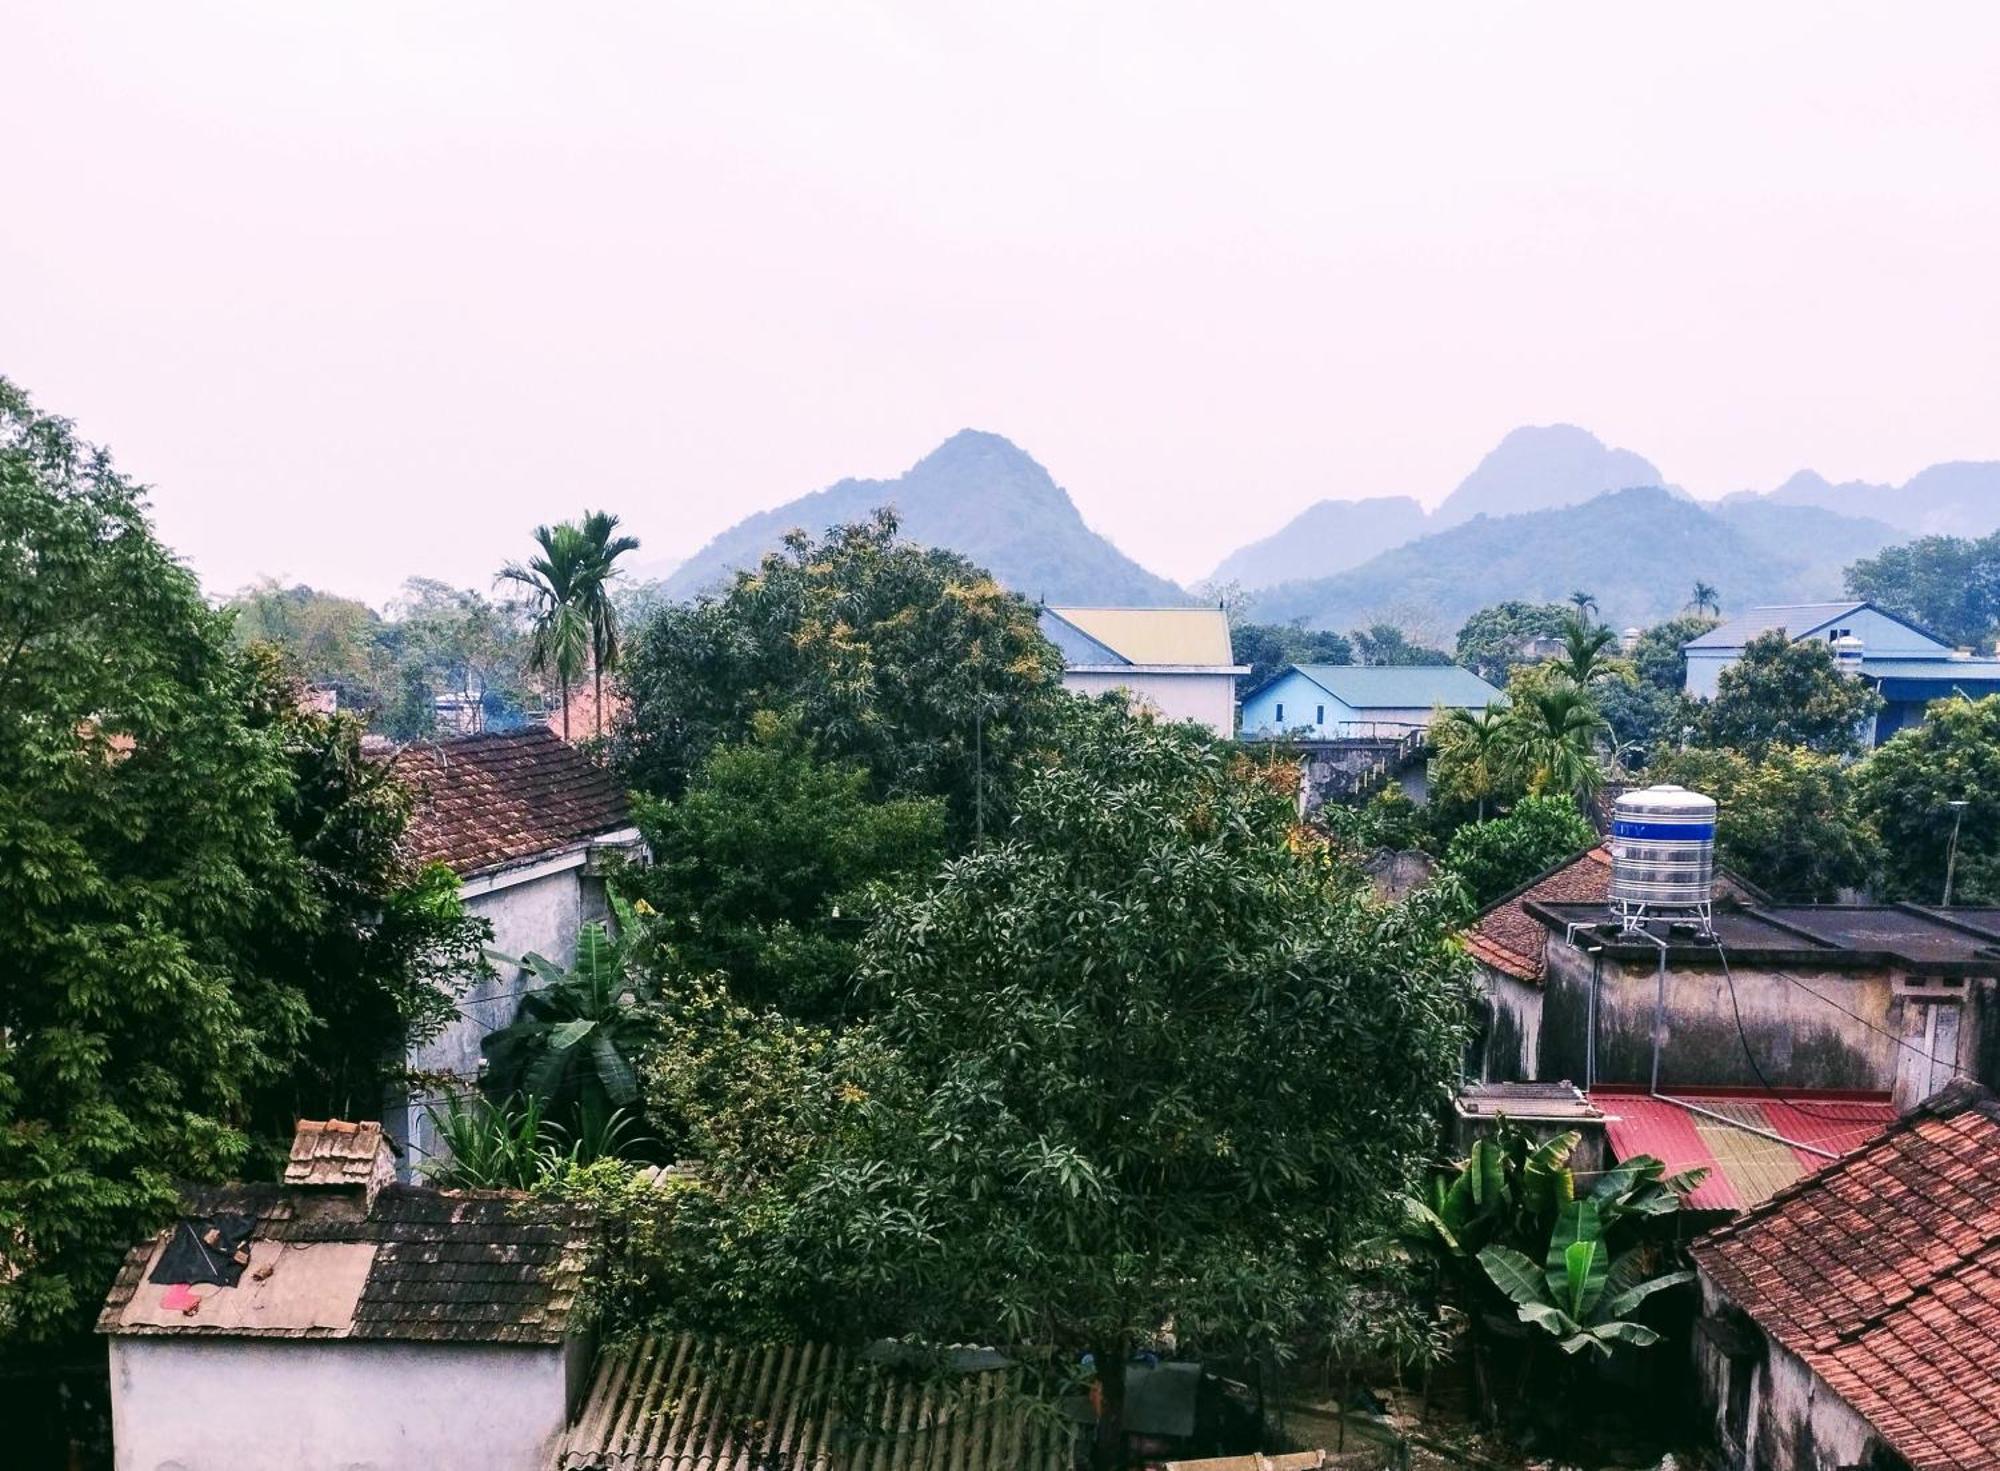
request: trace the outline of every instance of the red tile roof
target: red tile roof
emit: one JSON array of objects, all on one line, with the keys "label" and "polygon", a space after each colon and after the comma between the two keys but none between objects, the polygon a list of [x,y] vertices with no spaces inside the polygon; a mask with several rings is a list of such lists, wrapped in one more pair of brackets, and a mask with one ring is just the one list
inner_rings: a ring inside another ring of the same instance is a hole
[{"label": "red tile roof", "polygon": [[393,756],[392,767],[413,789],[414,807],[404,846],[413,862],[442,862],[464,876],[572,848],[588,839],[629,826],[632,820],[625,794],[611,773],[541,726],[515,731],[408,745]]},{"label": "red tile roof", "polygon": [[1522,907],[1526,901],[1544,902],[1608,903],[1611,861],[1607,848],[1600,846],[1582,852],[1491,905],[1462,936],[1469,952],[1478,960],[1496,970],[1526,982],[1539,983],[1544,975],[1548,929]]},{"label": "red tile roof", "polygon": [[[1737,1211],[1756,1205],[1829,1162],[1824,1156],[1792,1147],[1651,1096],[1598,1089],[1589,1098],[1607,1117],[1607,1138],[1616,1160],[1645,1154],[1663,1160],[1670,1175],[1701,1166],[1710,1172],[1686,1201],[1692,1209]],[[1676,1090],[1672,1096],[1740,1123],[1839,1155],[1859,1147],[1896,1119],[1896,1111],[1888,1098],[1778,1098],[1748,1093],[1690,1093]]]},{"label": "red tile roof", "polygon": [[1918,1471],[1996,1471],[2000,1466],[2000,1173],[2000,1102],[1984,1089],[1958,1082],[1849,1156],[1790,1187],[1737,1221],[1698,1240],[1691,1249],[1699,1267],[1778,1342],[1797,1355]]}]

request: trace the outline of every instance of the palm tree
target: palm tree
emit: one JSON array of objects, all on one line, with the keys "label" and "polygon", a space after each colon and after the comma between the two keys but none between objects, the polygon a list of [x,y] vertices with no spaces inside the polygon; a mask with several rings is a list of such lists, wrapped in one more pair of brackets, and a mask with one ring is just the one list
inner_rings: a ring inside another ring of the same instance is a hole
[{"label": "palm tree", "polygon": [[1563,631],[1565,650],[1554,662],[1557,670],[1581,690],[1607,673],[1610,664],[1604,653],[1616,640],[1617,636],[1610,628],[1601,626],[1593,627],[1580,616],[1566,620]]},{"label": "palm tree", "polygon": [[1484,821],[1487,801],[1497,786],[1500,772],[1505,760],[1510,731],[1506,707],[1495,701],[1477,712],[1455,707],[1446,713],[1442,722],[1454,736],[1465,743],[1471,754],[1464,776],[1469,789],[1477,794],[1477,820]]},{"label": "palm tree", "polygon": [[631,536],[612,536],[620,521],[616,515],[599,511],[586,513],[579,528],[595,562],[594,574],[585,591],[585,615],[588,622],[593,676],[596,735],[603,735],[603,675],[605,670],[617,662],[620,644],[617,614],[609,592],[609,583],[617,576],[616,559],[640,546],[639,540]]},{"label": "palm tree", "polygon": [[1517,701],[1509,717],[1511,758],[1531,794],[1542,795],[1563,791],[1577,798],[1580,805],[1600,788],[1605,778],[1597,760],[1597,742],[1608,726],[1581,686],[1560,680]]},{"label": "palm tree", "polygon": [[1719,616],[1720,607],[1717,589],[1704,581],[1698,580],[1693,584],[1693,594],[1687,608],[1694,613]]},{"label": "palm tree", "polygon": [[1582,619],[1598,611],[1598,603],[1594,595],[1585,591],[1579,590],[1571,593],[1568,600],[1575,608],[1577,618]]},{"label": "palm tree", "polygon": [[557,679],[563,710],[563,738],[569,740],[569,689],[591,650],[592,632],[589,610],[592,588],[598,580],[596,553],[580,529],[572,523],[537,527],[533,537],[542,550],[525,564],[511,563],[501,571],[498,579],[518,583],[528,589],[533,602],[529,666],[540,673]]}]

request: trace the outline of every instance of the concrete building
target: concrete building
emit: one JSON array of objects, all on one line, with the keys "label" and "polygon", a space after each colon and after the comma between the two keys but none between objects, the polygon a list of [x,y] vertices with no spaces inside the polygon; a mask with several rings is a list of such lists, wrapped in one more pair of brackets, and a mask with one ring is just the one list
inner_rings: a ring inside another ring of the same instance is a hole
[{"label": "concrete building", "polygon": [[545,1471],[588,1368],[584,1344],[571,1334],[571,1315],[588,1248],[587,1224],[566,1208],[514,1196],[450,1193],[397,1184],[380,1125],[301,1122],[282,1185],[237,1185],[189,1190],[181,1221],[130,1251],[102,1309],[97,1329],[108,1338],[115,1464],[122,1471]]},{"label": "concrete building", "polygon": [[1958,1082],[1841,1158],[1692,1245],[1703,1312],[1693,1344],[1698,1378],[1727,1471],[1991,1471],[2000,1465],[2000,1189],[2000,1105],[1987,1090]]},{"label": "concrete building", "polygon": [[[492,950],[516,958],[537,952],[559,966],[571,965],[582,925],[609,917],[604,875],[612,861],[643,861],[645,853],[624,792],[610,773],[540,725],[513,731],[408,745],[392,756],[393,770],[412,789],[414,805],[405,845],[412,862],[445,864],[457,874],[466,908],[492,925]],[[406,1061],[415,1081],[387,1104],[384,1122],[398,1143],[407,1147],[405,1173],[439,1150],[429,1110],[448,1094],[476,1086],[484,1035],[513,1023],[521,996],[539,984],[531,970],[497,963],[495,974],[476,980],[459,1000],[455,1020],[441,1033],[411,1046]]]},{"label": "concrete building", "polygon": [[1901,729],[1921,722],[1929,702],[1962,694],[1975,699],[2000,692],[2000,659],[1974,657],[1972,651],[1957,649],[1909,621],[1865,601],[1763,606],[1726,622],[1686,644],[1686,693],[1700,699],[1715,698],[1722,672],[1736,663],[1751,640],[1777,630],[1795,642],[1814,639],[1831,645],[1845,668],[1874,686],[1886,702],[1869,734],[1872,743],[1884,742]]},{"label": "concrete building", "polygon": [[1040,627],[1064,658],[1063,687],[1087,696],[1122,691],[1137,706],[1168,720],[1194,720],[1225,740],[1235,733],[1235,681],[1250,670],[1234,661],[1227,615],[1219,608],[1093,608],[1044,606],[1040,611]]},{"label": "concrete building", "polygon": [[1471,671],[1455,666],[1292,665],[1243,697],[1241,727],[1245,738],[1287,738],[1306,743],[1405,737],[1425,731],[1442,710],[1481,710],[1507,699],[1501,691]]}]

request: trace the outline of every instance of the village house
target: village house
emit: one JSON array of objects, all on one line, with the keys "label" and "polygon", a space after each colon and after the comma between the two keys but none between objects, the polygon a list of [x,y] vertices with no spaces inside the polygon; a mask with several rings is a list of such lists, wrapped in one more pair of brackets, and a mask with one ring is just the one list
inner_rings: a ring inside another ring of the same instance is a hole
[{"label": "village house", "polygon": [[1235,734],[1235,681],[1250,668],[1235,662],[1227,615],[1221,608],[1102,608],[1042,606],[1039,617],[1041,632],[1059,649],[1064,661],[1063,686],[1088,697],[1121,690],[1135,705],[1166,719],[1194,721],[1224,740]]},{"label": "village house", "polygon": [[1710,700],[1718,693],[1721,673],[1738,662],[1753,639],[1777,630],[1794,642],[1813,640],[1829,644],[1842,668],[1873,686],[1886,703],[1867,733],[1871,744],[1879,744],[1907,726],[1921,723],[1930,702],[1962,695],[1975,699],[2000,692],[2000,658],[1979,658],[1970,649],[1958,649],[1915,624],[1866,601],[1851,601],[1759,607],[1722,624],[1685,644],[1687,694]]},{"label": "village house", "polygon": [[1608,908],[1611,864],[1607,850],[1594,847],[1484,910],[1463,937],[1485,990],[1485,1021],[1471,1070],[1482,1082],[1575,1082],[1604,1115],[1611,1155],[1653,1154],[1675,1171],[1700,1165],[1711,1172],[1689,1202],[1696,1210],[1741,1210],[1826,1163],[1959,1076],[1994,1080],[2000,1065],[2000,910],[1903,905],[1774,905],[1742,881],[1721,875],[1713,940],[1684,925],[1655,924],[1646,935],[1620,935]]},{"label": "village house", "polygon": [[[645,851],[624,792],[612,774],[541,725],[508,732],[410,744],[390,758],[396,774],[413,792],[413,811],[404,843],[413,862],[446,864],[457,875],[467,911],[489,922],[495,955],[517,959],[534,952],[563,967],[572,963],[582,925],[609,916],[605,876],[611,863],[643,861]],[[484,1036],[514,1022],[521,995],[539,984],[531,970],[496,959],[493,973],[476,979],[458,1000],[455,1018],[441,1033],[412,1045],[406,1059],[414,1081],[389,1102],[383,1119],[395,1141],[406,1149],[405,1174],[438,1152],[437,1134],[428,1113],[442,1098],[477,1086]]]},{"label": "village house", "polygon": [[130,1251],[103,1306],[97,1329],[108,1338],[115,1464],[122,1471],[462,1471],[540,1471],[548,1465],[584,1379],[588,1346],[572,1328],[589,1242],[589,1222],[566,1208],[510,1195],[447,1192],[396,1183],[389,1146],[378,1123],[300,1122],[282,1184],[191,1188],[180,1221]]},{"label": "village house", "polygon": [[1983,1088],[1959,1081],[1853,1151],[1692,1244],[1703,1313],[1694,1344],[1697,1375],[1728,1470],[1993,1471],[2000,1466],[2000,1188],[2000,1101]]}]

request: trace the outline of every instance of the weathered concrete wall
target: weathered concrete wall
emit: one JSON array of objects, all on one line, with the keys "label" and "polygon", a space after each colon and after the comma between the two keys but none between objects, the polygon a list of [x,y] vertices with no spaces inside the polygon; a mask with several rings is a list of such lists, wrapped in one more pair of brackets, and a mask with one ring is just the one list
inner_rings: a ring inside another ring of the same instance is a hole
[{"label": "weathered concrete wall", "polygon": [[562,1347],[407,1344],[176,1338],[113,1338],[110,1349],[115,1464],[119,1471],[502,1471],[543,1471],[565,1424],[570,1386]]},{"label": "weathered concrete wall", "polygon": [[[1786,972],[1855,1016],[1808,994],[1777,973],[1738,963],[1733,968],[1744,1033],[1765,1081],[1780,1087],[1892,1091],[1902,1056],[1903,1002],[1894,997],[1888,972]],[[1669,963],[1661,1077],[1662,1087],[1757,1086],[1760,1078],[1746,1055],[1723,972],[1715,964],[1693,965],[1674,957]],[[1598,1000],[1596,1082],[1645,1083],[1650,1077],[1657,971],[1649,963],[1626,964],[1606,958]],[[1592,957],[1552,936],[1549,947],[1538,1076],[1583,1081]]]},{"label": "weathered concrete wall", "polygon": [[1102,674],[1071,671],[1063,675],[1064,688],[1091,698],[1115,690],[1133,695],[1139,708],[1149,709],[1167,720],[1192,720],[1209,728],[1215,735],[1227,739],[1235,734],[1235,680],[1233,675],[1157,673]]},{"label": "weathered concrete wall", "polygon": [[[573,962],[581,925],[606,915],[607,905],[603,880],[588,876],[582,867],[573,867],[465,898],[467,910],[493,926],[492,950],[516,958],[534,952],[565,968]],[[455,1019],[438,1035],[410,1049],[408,1065],[412,1072],[456,1078],[465,1089],[476,1085],[484,1036],[513,1022],[523,994],[542,985],[531,970],[494,961],[494,975],[477,981],[458,999]],[[436,1154],[439,1140],[426,1112],[443,1098],[447,1088],[426,1082],[389,1108],[386,1124],[392,1136],[407,1147],[405,1174]]]},{"label": "weathered concrete wall", "polygon": [[[1798,1358],[1782,1346],[1763,1338],[1760,1354],[1734,1364],[1706,1334],[1693,1335],[1696,1377],[1726,1471],[1824,1471],[1835,1468],[1875,1464],[1881,1443],[1873,1428]],[[1747,1413],[1740,1438],[1732,1433],[1727,1419],[1731,1370],[1751,1376]],[[1700,1278],[1704,1318],[1728,1311],[1731,1306],[1703,1273]]]},{"label": "weathered concrete wall", "polygon": [[1562,1076],[1580,1084],[1584,1076],[1580,1068],[1572,1074],[1543,1075],[1539,1069],[1545,993],[1537,988],[1483,964],[1479,966],[1481,982],[1488,999],[1488,1025],[1481,1052],[1479,1075],[1482,1082],[1552,1081]]}]

